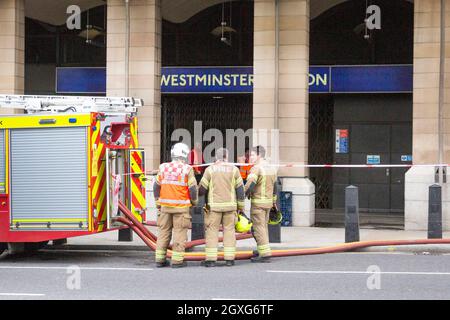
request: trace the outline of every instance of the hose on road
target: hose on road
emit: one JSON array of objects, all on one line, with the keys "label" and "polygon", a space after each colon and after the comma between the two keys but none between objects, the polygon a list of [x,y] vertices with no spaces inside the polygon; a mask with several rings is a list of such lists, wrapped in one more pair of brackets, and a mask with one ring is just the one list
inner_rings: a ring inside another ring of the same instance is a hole
[{"label": "hose on road", "polygon": [[[386,240],[364,241],[350,243],[346,243],[327,247],[304,249],[290,249],[272,250],[272,257],[282,257],[319,254],[344,252],[353,250],[379,246],[412,245],[443,244],[450,244],[450,239],[418,239],[416,240]],[[151,250],[156,251],[156,241],[157,237],[141,223],[136,218],[126,206],[121,202],[119,202],[119,209],[125,216],[114,219],[128,226],[142,239]],[[185,252],[185,261],[201,261],[205,259],[205,252]],[[248,259],[253,257],[253,251],[237,251],[235,260],[239,260]],[[205,243],[205,239],[188,242],[185,248],[191,248]],[[237,239],[245,239],[253,237],[248,234],[237,235]],[[218,259],[223,261],[223,252],[218,252]],[[172,252],[169,248],[167,255],[171,258]]]}]

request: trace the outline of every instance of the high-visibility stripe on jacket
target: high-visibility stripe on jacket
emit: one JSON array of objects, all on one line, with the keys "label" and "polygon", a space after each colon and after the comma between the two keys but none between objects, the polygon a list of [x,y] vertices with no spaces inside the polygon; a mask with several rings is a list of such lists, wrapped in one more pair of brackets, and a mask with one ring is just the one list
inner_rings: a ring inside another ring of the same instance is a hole
[{"label": "high-visibility stripe on jacket", "polygon": [[208,205],[212,211],[225,212],[244,208],[244,194],[240,195],[241,199],[238,199],[237,190],[240,186],[243,190],[243,182],[238,169],[234,166],[225,162],[217,162],[206,169],[200,184],[204,188],[208,191]]},{"label": "high-visibility stripe on jacket", "polygon": [[251,196],[251,203],[256,206],[262,208],[271,208],[274,202],[276,202],[276,195],[274,192],[274,185],[276,181],[277,177],[277,172],[274,168],[269,166],[265,160],[261,160],[261,162],[252,167],[251,171],[247,179],[247,182],[245,188],[246,192],[252,183],[255,183],[255,187],[253,192]]},{"label": "high-visibility stripe on jacket", "polygon": [[189,191],[189,186],[195,183],[195,178],[192,172],[192,168],[190,165],[176,161],[161,164],[156,181],[161,186],[160,197],[158,202],[161,207],[182,208],[192,207]]}]

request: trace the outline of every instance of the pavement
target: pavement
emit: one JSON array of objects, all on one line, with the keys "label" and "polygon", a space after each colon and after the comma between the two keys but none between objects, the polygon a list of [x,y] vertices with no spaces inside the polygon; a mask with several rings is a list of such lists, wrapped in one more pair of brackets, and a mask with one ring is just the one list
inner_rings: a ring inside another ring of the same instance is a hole
[{"label": "pavement", "polygon": [[[281,243],[271,243],[272,249],[297,248],[310,248],[327,247],[345,243],[345,228],[340,228],[293,227],[281,227]],[[69,238],[67,245],[63,246],[68,249],[134,250],[147,251],[148,249],[144,243],[137,235],[133,235],[133,241],[129,242],[118,242],[118,231],[112,231],[104,233],[81,237]],[[404,240],[427,239],[427,231],[409,231],[390,229],[360,228],[360,241],[379,240]],[[415,245],[393,246],[370,247],[357,250],[364,252],[431,252],[450,253],[450,244],[440,244],[438,245]],[[253,239],[239,240],[237,244],[238,248],[244,250],[254,249],[256,245]],[[443,232],[443,238],[450,239],[450,232]],[[157,234],[157,227],[147,227],[155,234]],[[199,246],[194,250],[203,250],[203,246]]]}]

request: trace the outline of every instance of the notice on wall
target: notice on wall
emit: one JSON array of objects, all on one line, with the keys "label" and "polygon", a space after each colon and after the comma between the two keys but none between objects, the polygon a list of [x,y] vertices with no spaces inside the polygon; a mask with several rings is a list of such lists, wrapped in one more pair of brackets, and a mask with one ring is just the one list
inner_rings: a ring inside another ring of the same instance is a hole
[{"label": "notice on wall", "polygon": [[377,165],[381,163],[381,156],[379,155],[367,155],[367,162],[365,162],[369,165]]},{"label": "notice on wall", "polygon": [[348,133],[348,129],[336,129],[335,151],[337,153],[348,153],[348,141],[349,137]]},{"label": "notice on wall", "polygon": [[411,162],[412,160],[412,155],[401,155],[401,161],[404,162]]}]

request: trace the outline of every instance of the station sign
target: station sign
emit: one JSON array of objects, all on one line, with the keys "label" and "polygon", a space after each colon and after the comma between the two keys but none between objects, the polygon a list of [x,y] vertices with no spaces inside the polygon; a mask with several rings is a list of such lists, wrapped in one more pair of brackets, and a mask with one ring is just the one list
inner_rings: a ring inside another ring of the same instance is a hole
[{"label": "station sign", "polygon": [[[310,93],[318,94],[325,93],[411,93],[413,88],[413,65],[367,65],[365,66],[310,66],[308,81]],[[163,67],[161,77],[161,93],[166,94],[203,94],[252,93],[254,85],[253,67]],[[106,94],[106,68],[76,68],[56,68],[56,93],[63,94]]]}]

